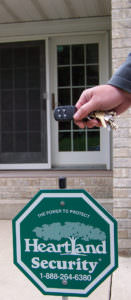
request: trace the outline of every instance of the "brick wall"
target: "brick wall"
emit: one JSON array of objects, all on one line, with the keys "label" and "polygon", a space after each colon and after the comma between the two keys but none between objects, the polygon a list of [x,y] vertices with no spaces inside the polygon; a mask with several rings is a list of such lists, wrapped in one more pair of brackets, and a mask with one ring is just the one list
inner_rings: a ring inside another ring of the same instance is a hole
[{"label": "brick wall", "polygon": [[[131,255],[131,107],[128,111],[121,115],[118,122],[119,124],[119,130],[114,132],[113,141],[113,168],[114,172],[113,181],[114,211],[114,216],[118,219],[119,231],[119,254]],[[113,73],[125,59],[131,50],[131,0],[112,0],[112,61]]]},{"label": "brick wall", "polygon": [[14,171],[4,175],[4,173],[0,173],[0,219],[12,219],[25,205],[40,189],[58,189],[59,183],[59,177],[64,176],[67,178],[67,189],[85,189],[107,209],[111,214],[113,209],[112,188],[112,172],[108,171],[61,171],[36,171],[32,172],[28,171],[23,172],[19,171]]}]

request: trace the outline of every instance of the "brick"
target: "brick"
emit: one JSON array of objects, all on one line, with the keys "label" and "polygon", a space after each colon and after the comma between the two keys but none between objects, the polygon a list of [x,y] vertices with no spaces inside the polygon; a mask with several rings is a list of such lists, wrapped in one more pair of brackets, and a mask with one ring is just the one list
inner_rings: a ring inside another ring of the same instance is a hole
[{"label": "brick", "polygon": [[131,219],[131,209],[128,209],[128,218]]},{"label": "brick", "polygon": [[124,198],[120,197],[122,198],[115,199],[114,197],[114,208],[119,208],[117,207],[125,208],[129,208],[127,209],[131,208],[131,200],[127,198],[128,199]]},{"label": "brick", "polygon": [[40,179],[40,187],[42,187],[44,189],[50,187],[54,188],[58,188],[57,180],[54,176],[54,178],[44,178]]},{"label": "brick", "polygon": [[131,240],[131,229],[128,229],[128,236]]},{"label": "brick", "polygon": [[117,7],[117,8],[112,10],[112,19],[116,21],[118,18],[118,20],[123,19],[130,18],[131,16],[131,10],[126,8],[122,8],[122,9]]},{"label": "brick", "polygon": [[[131,127],[131,120],[129,116],[128,115],[126,116],[124,118],[124,116],[117,120],[120,120],[118,121],[117,121],[119,125],[119,128],[126,128],[126,129]],[[116,130],[114,133],[113,131],[113,137],[115,137],[117,132]]]},{"label": "brick", "polygon": [[119,247],[118,252],[120,256],[130,257],[131,255],[131,249],[123,249]]},{"label": "brick", "polygon": [[131,228],[131,220],[127,219],[118,219],[118,228],[121,229],[126,229]]},{"label": "brick", "polygon": [[128,193],[127,189],[122,189],[118,188],[120,189],[114,189],[113,192],[113,197],[116,198],[128,198]]},{"label": "brick", "polygon": [[123,8],[131,8],[131,2],[130,4],[129,0],[119,1],[121,0],[112,0],[112,10],[118,8],[116,9],[120,8],[118,9]]},{"label": "brick", "polygon": [[128,177],[129,173],[129,170],[126,168],[116,168],[113,170],[114,178],[121,178]]},{"label": "brick", "polygon": [[79,180],[79,184],[82,185],[98,186],[103,186],[107,185],[108,186],[112,185],[112,177],[91,177],[89,178],[80,178]]},{"label": "brick", "polygon": [[131,179],[127,178],[121,178],[123,179],[119,178],[114,178],[113,183],[114,183],[114,187],[123,187],[121,188],[125,187],[129,187],[130,189],[131,185]]},{"label": "brick", "polygon": [[114,148],[113,151],[113,156],[116,157],[128,157],[129,155],[129,149],[128,148],[124,148],[120,147],[122,148]]},{"label": "brick", "polygon": [[79,177],[75,178],[71,177],[68,177],[67,180],[67,184],[68,186],[72,186],[76,187],[80,186],[80,178]]},{"label": "brick", "polygon": [[131,138],[126,139],[128,138],[117,138],[117,137],[113,139],[113,147],[117,148],[126,147],[126,148],[130,146],[129,145],[131,144]]},{"label": "brick", "polygon": [[130,137],[129,136],[129,129],[127,128],[119,128],[115,131],[114,132],[114,136],[113,134],[114,138],[116,137],[123,138],[127,137],[126,138]]},{"label": "brick", "polygon": [[118,233],[118,238],[120,239],[124,239],[122,238],[127,239],[128,237],[128,230],[119,230]]},{"label": "brick", "polygon": [[[127,28],[131,28],[131,21],[129,17],[129,19],[127,18],[116,20],[112,18],[112,29],[114,30],[116,28],[122,29],[120,28],[124,29],[123,28],[125,29],[125,32]],[[120,49],[122,50],[121,53],[122,51],[123,57],[125,57],[124,48]],[[127,51],[127,55],[130,51],[129,52],[127,48],[128,53]],[[118,57],[120,57],[119,54]]]},{"label": "brick", "polygon": [[131,239],[119,239],[118,243],[118,247],[121,248],[128,249],[129,248],[130,250],[131,246]]},{"label": "brick", "polygon": [[123,158],[119,157],[121,158],[115,157],[114,160],[114,167],[117,167],[115,168],[119,167],[130,168],[131,166],[131,157],[125,158],[127,157],[121,157]]},{"label": "brick", "polygon": [[131,169],[129,167],[128,173],[128,175],[131,179]]},{"label": "brick", "polygon": [[131,128],[129,128],[129,137],[131,137]]},{"label": "brick", "polygon": [[127,218],[128,216],[128,210],[126,209],[120,209],[122,208],[116,209],[116,207],[113,211],[113,214],[115,218]]},{"label": "brick", "polygon": [[[125,28],[121,28],[121,29],[116,27],[114,28],[113,29],[112,36],[112,40],[117,39],[115,38],[120,38],[121,36],[121,39],[126,38],[128,39],[130,36],[130,28],[126,28],[126,31]],[[114,61],[114,58],[113,59]]]},{"label": "brick", "polygon": [[[130,51],[130,47],[125,47],[127,48],[119,48],[119,52],[117,48],[112,49],[112,55],[119,58],[122,58],[123,60],[124,61]],[[129,25],[131,25],[131,20],[126,20],[128,21],[124,22],[126,24],[127,23]],[[116,22],[119,23],[119,27],[116,28],[121,28],[122,24],[121,25],[121,21]],[[114,27],[116,24],[113,24]],[[129,23],[130,21],[130,24]]]}]

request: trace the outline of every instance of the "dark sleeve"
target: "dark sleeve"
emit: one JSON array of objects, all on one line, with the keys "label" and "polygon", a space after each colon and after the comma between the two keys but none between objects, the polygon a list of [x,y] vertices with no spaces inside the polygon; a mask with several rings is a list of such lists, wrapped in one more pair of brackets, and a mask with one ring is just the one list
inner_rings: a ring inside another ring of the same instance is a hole
[{"label": "dark sleeve", "polygon": [[126,60],[118,69],[114,74],[110,80],[109,79],[108,84],[115,86],[124,90],[130,93],[131,93],[131,53],[130,53],[127,58]]}]

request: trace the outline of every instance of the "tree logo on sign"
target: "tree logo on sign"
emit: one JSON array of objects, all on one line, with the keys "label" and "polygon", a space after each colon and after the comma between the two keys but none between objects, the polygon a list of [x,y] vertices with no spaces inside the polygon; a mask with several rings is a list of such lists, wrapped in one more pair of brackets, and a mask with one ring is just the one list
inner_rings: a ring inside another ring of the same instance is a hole
[{"label": "tree logo on sign", "polygon": [[[42,239],[45,241],[59,241],[63,238],[67,239],[71,242],[69,243],[68,241],[60,246],[60,244],[57,248],[61,255],[85,255],[88,253],[106,253],[106,237],[105,232],[102,231],[98,228],[92,227],[94,226],[84,224],[77,222],[65,222],[64,225],[58,222],[47,225],[49,224],[44,224],[40,227],[33,228],[33,232],[35,232],[37,237]],[[85,248],[82,243],[77,244],[76,242],[79,239],[89,242],[87,243]],[[101,241],[102,243],[96,246],[97,247],[94,246],[96,245],[88,243],[91,241],[98,241],[96,242]],[[52,253],[53,251],[53,244],[49,243],[47,248],[49,251],[49,244],[50,246],[50,253],[51,251],[51,245],[52,247]]]}]

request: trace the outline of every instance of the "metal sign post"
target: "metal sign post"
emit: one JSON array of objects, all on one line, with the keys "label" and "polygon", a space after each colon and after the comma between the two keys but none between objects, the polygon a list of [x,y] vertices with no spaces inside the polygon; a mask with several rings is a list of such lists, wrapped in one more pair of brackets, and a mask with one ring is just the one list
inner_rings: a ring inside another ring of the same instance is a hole
[{"label": "metal sign post", "polygon": [[[65,189],[66,187],[66,177],[60,177],[59,180],[59,188],[61,189]],[[62,300],[68,300],[68,297],[64,296],[62,296]]]}]

